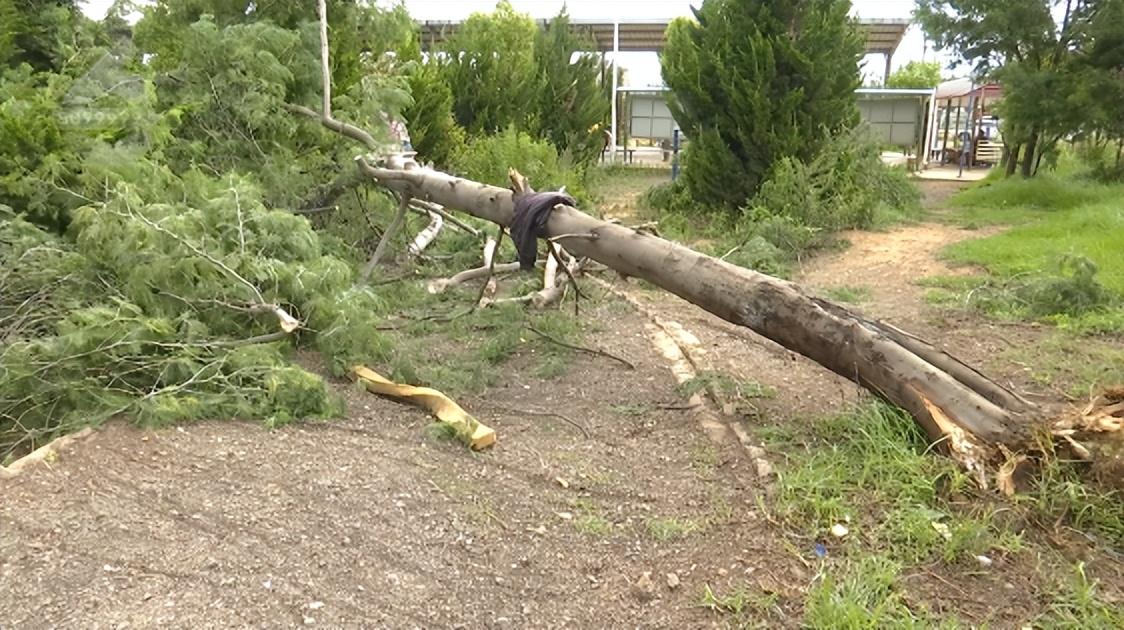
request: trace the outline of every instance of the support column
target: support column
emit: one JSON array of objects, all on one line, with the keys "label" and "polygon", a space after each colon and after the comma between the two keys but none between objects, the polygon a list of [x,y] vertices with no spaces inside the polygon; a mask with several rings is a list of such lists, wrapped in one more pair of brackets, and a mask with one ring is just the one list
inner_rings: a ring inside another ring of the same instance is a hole
[{"label": "support column", "polygon": [[610,151],[610,163],[615,163],[616,159],[616,153],[618,122],[618,66],[617,66],[619,54],[619,19],[614,18],[613,31],[613,57],[611,66],[612,78],[611,106]]},{"label": "support column", "polygon": [[892,55],[892,51],[885,51],[885,69],[884,73],[883,88],[888,87],[888,80],[891,74]]}]

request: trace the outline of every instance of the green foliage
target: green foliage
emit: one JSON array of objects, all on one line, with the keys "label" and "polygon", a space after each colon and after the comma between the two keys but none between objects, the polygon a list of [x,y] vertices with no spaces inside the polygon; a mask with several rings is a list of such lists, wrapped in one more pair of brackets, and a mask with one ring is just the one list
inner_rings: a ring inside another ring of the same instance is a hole
[{"label": "green foliage", "polygon": [[919,208],[920,195],[902,170],[886,167],[881,161],[877,145],[870,140],[865,127],[861,126],[826,139],[823,150],[806,164],[790,158],[783,158],[776,163],[769,177],[753,200],[749,212],[754,216],[780,216],[796,220],[800,224],[818,229],[835,230],[850,228],[868,228],[873,225],[881,207],[909,211]]},{"label": "green foliage", "polygon": [[[603,69],[595,56],[588,53],[588,42],[574,35],[564,11],[540,29],[529,16],[517,12],[505,0],[491,13],[473,13],[449,40],[441,54],[430,55],[422,68],[411,75],[411,89],[415,103],[405,113],[416,149],[423,158],[444,165],[452,164],[466,138],[499,133],[511,128],[552,144],[571,163],[583,167],[599,156],[602,145],[602,129],[609,112],[609,100],[602,84]],[[421,61],[420,47],[415,43],[403,51],[404,58]]]},{"label": "green foliage", "polygon": [[939,62],[910,61],[904,66],[893,72],[889,77],[886,83],[886,88],[905,89],[926,89],[936,87],[941,81],[941,66]]},{"label": "green foliage", "polygon": [[785,4],[758,0],[706,0],[695,13],[697,20],[678,19],[668,28],[666,49],[661,57],[664,81],[673,89],[672,111],[692,143],[683,160],[683,178],[693,197],[701,204],[735,209],[753,197],[777,162],[785,157],[807,162],[817,155],[828,137],[854,125],[859,119],[853,92],[859,85],[858,62],[862,49],[861,39],[847,15],[851,4],[844,0],[802,0]]},{"label": "green foliage", "polygon": [[320,349],[336,367],[384,358],[387,348],[376,332],[378,300],[368,291],[351,289],[352,268],[325,252],[305,219],[264,208],[257,190],[243,181],[194,178],[184,182],[186,198],[174,203],[153,203],[132,186],[120,185],[108,203],[80,207],[65,239],[50,235],[11,215],[0,224],[0,240],[4,245],[0,319],[5,341],[0,357],[0,453],[31,447],[61,431],[122,414],[146,423],[176,422],[199,417],[249,417],[265,419],[271,426],[299,418],[331,416],[340,409],[323,380],[289,363],[284,354],[291,342],[256,339],[279,328],[272,304],[305,321]]},{"label": "green foliage", "polygon": [[454,110],[457,120],[471,136],[500,132],[512,125],[527,130],[535,112],[528,104],[534,102],[537,81],[534,48],[536,27],[531,17],[516,12],[507,0],[501,0],[492,14],[474,13],[458,28],[445,47],[447,58],[444,65],[447,84],[455,97]]},{"label": "green foliage", "polygon": [[564,8],[562,13],[537,32],[534,47],[534,53],[537,70],[536,101],[536,135],[548,141],[569,156],[572,162],[580,166],[588,165],[599,157],[603,146],[602,126],[609,116],[610,102],[604,95],[600,81],[601,68],[596,56],[585,51],[593,49],[593,42],[574,35]]},{"label": "green foliage", "polygon": [[457,123],[453,114],[454,94],[445,79],[440,59],[434,59],[428,63],[416,65],[409,78],[409,89],[414,102],[402,112],[408,127],[412,145],[422,160],[432,162],[440,167],[447,167],[452,163],[454,156],[463,151],[467,133]]},{"label": "green foliage", "polygon": [[919,193],[902,170],[886,167],[880,160],[878,148],[862,125],[829,138],[820,154],[807,163],[790,158],[780,159],[757,195],[739,215],[705,213],[682,180],[654,187],[645,194],[644,201],[649,207],[659,209],[661,230],[672,237],[701,236],[712,243],[709,252],[736,264],[775,275],[783,275],[787,265],[814,249],[831,245],[832,231],[849,228],[869,228],[889,220],[916,215],[919,210]]},{"label": "green foliage", "polygon": [[1098,598],[1096,584],[1086,573],[1085,565],[1082,561],[1074,567],[1072,576],[1068,582],[1060,588],[1048,611],[1036,620],[1037,627],[1071,630],[1107,630],[1124,627],[1124,614],[1119,607],[1108,604]]},{"label": "green foliage", "polygon": [[1124,138],[1124,106],[1120,97],[1124,94],[1124,57],[1120,52],[1120,42],[1124,40],[1124,2],[1117,0],[1060,3],[1053,0],[1021,0],[997,3],[986,0],[918,0],[916,18],[939,49],[945,48],[974,66],[975,74],[1000,80],[1005,96],[998,106],[1002,119],[1004,139],[1013,152],[1011,159],[1018,159],[1021,148],[1023,176],[1037,174],[1039,163],[1056,152],[1056,143],[1063,137],[1089,134],[1118,141]]},{"label": "green foliage", "polygon": [[458,174],[467,178],[502,187],[510,186],[508,168],[514,168],[527,177],[537,190],[556,190],[565,185],[568,193],[580,202],[587,198],[580,176],[560,159],[554,146],[548,142],[536,140],[528,134],[510,127],[497,134],[473,137],[467,144],[462,152],[454,157],[453,164]]}]

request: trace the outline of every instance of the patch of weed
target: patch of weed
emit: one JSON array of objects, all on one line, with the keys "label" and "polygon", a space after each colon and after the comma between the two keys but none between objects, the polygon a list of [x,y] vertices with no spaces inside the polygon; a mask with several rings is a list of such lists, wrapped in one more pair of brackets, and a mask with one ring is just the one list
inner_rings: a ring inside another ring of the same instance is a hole
[{"label": "patch of weed", "polygon": [[611,532],[612,524],[605,518],[597,514],[583,514],[573,521],[575,529],[584,535],[592,537],[602,537],[606,536]]},{"label": "patch of weed", "polygon": [[[862,630],[880,628],[932,628],[935,622],[927,615],[918,615],[911,611],[897,585],[902,565],[883,556],[871,555],[842,565],[826,573],[814,584],[806,596],[804,623],[805,627],[838,630]],[[956,622],[946,621],[950,625]]]},{"label": "patch of weed", "polygon": [[1016,500],[1039,516],[1042,521],[1050,525],[1067,524],[1076,529],[1093,534],[1115,548],[1124,547],[1124,502],[1119,492],[1090,486],[1082,481],[1077,468],[1069,462],[1059,461],[1055,454],[1051,454],[1041,463],[1034,485],[1026,495],[1016,495]]},{"label": "patch of weed", "polygon": [[866,286],[839,286],[825,289],[821,292],[828,298],[835,301],[851,304],[860,304],[869,300],[872,293],[870,288]]},{"label": "patch of weed", "polygon": [[761,592],[746,586],[738,587],[728,592],[720,594],[715,592],[710,585],[705,585],[702,595],[700,605],[715,612],[733,615],[737,623],[744,624],[752,620],[767,616],[776,610],[779,599],[778,594]]},{"label": "patch of weed", "polygon": [[1077,399],[1087,399],[1091,393],[1107,385],[1124,383],[1124,347],[1092,342],[1088,338],[1060,330],[1032,344],[1019,344],[1004,350],[996,360],[1003,363],[1024,366],[1033,381],[1058,389]]},{"label": "patch of weed", "polygon": [[704,371],[676,386],[678,393],[685,398],[705,390],[713,393],[717,393],[719,397],[729,396],[742,401],[758,398],[770,398],[776,395],[775,390],[755,381],[746,381],[734,378],[717,372]]},{"label": "patch of weed", "polygon": [[685,537],[700,530],[700,525],[696,522],[690,519],[671,517],[662,517],[648,520],[647,527],[650,535],[657,540],[662,541],[667,541]]},{"label": "patch of weed", "polygon": [[946,504],[938,493],[959,494],[967,488],[969,480],[952,462],[930,454],[926,438],[908,414],[881,403],[871,403],[841,416],[822,421],[814,427],[814,439],[808,451],[781,471],[778,510],[782,517],[818,536],[837,523],[850,523],[849,528],[863,532],[862,538],[899,558],[916,563],[935,557],[951,562],[998,548],[1007,550],[1017,548],[1017,542],[989,525],[986,520],[959,513]]},{"label": "patch of weed", "polygon": [[620,415],[629,416],[643,416],[652,412],[653,408],[649,405],[632,403],[610,405],[610,410]]},{"label": "patch of weed", "polygon": [[1047,611],[1036,620],[1036,627],[1079,630],[1113,630],[1124,627],[1124,611],[1118,606],[1112,606],[1099,599],[1096,588],[1096,582],[1087,577],[1083,562],[1075,565],[1073,578],[1058,590]]}]

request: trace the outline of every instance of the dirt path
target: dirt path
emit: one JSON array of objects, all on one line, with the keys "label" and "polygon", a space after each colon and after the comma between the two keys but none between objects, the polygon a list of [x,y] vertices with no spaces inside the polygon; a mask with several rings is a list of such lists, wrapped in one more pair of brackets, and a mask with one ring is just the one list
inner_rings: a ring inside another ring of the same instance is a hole
[{"label": "dirt path", "polygon": [[[546,381],[527,376],[520,357],[504,366],[504,384],[464,403],[498,431],[501,442],[489,452],[472,454],[457,445],[425,438],[425,414],[342,386],[350,416],[338,422],[292,426],[273,431],[240,422],[205,422],[153,432],[113,423],[66,451],[55,461],[0,484],[0,627],[289,627],[306,624],[334,627],[425,628],[452,627],[706,627],[722,619],[699,606],[706,585],[720,591],[748,581],[797,605],[811,576],[780,542],[756,508],[759,490],[739,449],[710,443],[681,409],[660,408],[679,405],[666,364],[642,335],[643,321],[611,300],[589,315],[592,321],[615,321],[614,330],[593,331],[587,340],[637,363],[636,371],[590,356],[560,378]],[[559,409],[589,429],[592,439],[554,418],[504,411]]]},{"label": "dirt path", "polygon": [[[607,627],[691,628],[724,627],[729,620],[701,606],[706,587],[719,594],[741,589],[777,596],[770,627],[797,627],[804,592],[813,580],[811,543],[796,549],[758,507],[766,489],[741,445],[710,441],[681,406],[667,362],[649,343],[641,314],[612,298],[586,313],[587,342],[631,359],[637,370],[583,354],[561,378],[545,380],[531,376],[526,355],[503,364],[501,384],[462,402],[501,435],[497,447],[481,454],[425,437],[425,414],[339,385],[350,409],[346,420],[268,430],[241,422],[206,422],[152,432],[114,423],[17,479],[0,482],[0,627],[290,627],[296,625],[396,628]],[[631,285],[626,289],[651,310],[698,336],[705,369],[767,385],[776,396],[755,400],[755,417],[777,421],[822,417],[857,398],[856,386],[785,350],[669,295]],[[908,327],[922,312],[911,279],[944,270],[933,258],[934,250],[970,233],[928,224],[854,236],[851,250],[810,263],[803,278],[819,288],[860,283],[871,286],[870,313],[897,317]],[[519,410],[560,410],[589,429],[592,440],[555,418],[523,414]]]}]

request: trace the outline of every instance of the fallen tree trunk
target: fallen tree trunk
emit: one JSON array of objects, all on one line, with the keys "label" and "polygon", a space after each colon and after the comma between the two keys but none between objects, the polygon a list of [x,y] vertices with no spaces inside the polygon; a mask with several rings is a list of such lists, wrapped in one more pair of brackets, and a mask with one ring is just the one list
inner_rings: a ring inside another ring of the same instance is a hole
[{"label": "fallen tree trunk", "polygon": [[[562,244],[575,255],[590,258],[624,274],[645,279],[730,322],[745,327],[807,357],[910,412],[933,442],[940,442],[986,484],[984,463],[998,458],[1003,450],[1017,451],[1032,447],[1032,427],[1044,418],[1038,408],[953,357],[896,328],[862,317],[840,306],[811,296],[794,284],[710,257],[664,239],[593,218],[569,206],[556,206],[542,235]],[[399,194],[430,200],[506,227],[512,221],[513,191],[466,180],[411,163],[392,160],[397,168],[374,167],[361,157],[356,160],[361,171]]]}]

